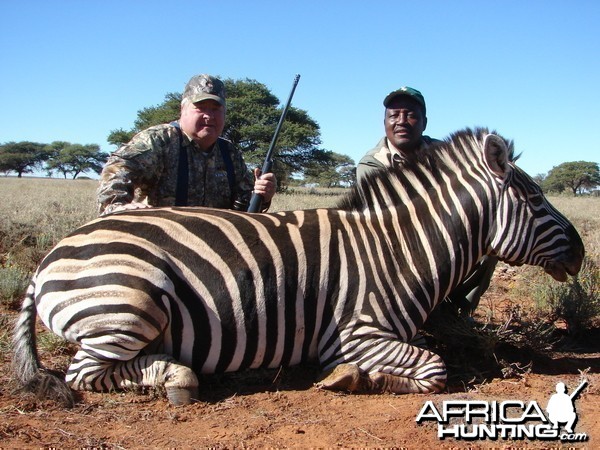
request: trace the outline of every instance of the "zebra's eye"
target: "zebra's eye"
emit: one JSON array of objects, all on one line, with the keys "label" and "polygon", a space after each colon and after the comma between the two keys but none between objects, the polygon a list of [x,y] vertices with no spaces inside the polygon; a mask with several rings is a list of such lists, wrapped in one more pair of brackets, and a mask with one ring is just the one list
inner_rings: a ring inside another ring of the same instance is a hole
[{"label": "zebra's eye", "polygon": [[533,205],[531,206],[537,207],[541,206],[543,202],[543,196],[540,194],[533,194],[529,196],[529,202]]}]

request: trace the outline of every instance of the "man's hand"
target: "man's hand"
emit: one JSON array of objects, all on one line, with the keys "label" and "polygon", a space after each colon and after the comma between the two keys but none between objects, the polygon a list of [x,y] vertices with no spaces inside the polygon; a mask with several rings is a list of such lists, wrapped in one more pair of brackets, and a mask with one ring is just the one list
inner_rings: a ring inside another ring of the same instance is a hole
[{"label": "man's hand", "polygon": [[272,173],[267,173],[261,176],[261,171],[259,168],[255,168],[254,171],[255,179],[254,192],[262,196],[264,203],[270,203],[272,199],[275,194],[276,188],[276,176]]},{"label": "man's hand", "polygon": [[130,202],[132,203],[122,204],[118,203],[107,206],[100,216],[103,216],[121,211],[152,208],[152,206],[141,202]]}]

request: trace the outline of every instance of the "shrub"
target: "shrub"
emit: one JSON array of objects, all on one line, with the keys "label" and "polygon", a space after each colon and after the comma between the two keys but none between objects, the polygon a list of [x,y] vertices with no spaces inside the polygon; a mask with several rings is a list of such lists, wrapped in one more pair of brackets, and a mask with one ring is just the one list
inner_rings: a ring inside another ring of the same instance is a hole
[{"label": "shrub", "polygon": [[546,310],[551,318],[556,321],[564,321],[568,332],[575,335],[594,326],[600,315],[600,274],[598,266],[591,258],[586,256],[580,273],[565,283],[559,283],[547,278],[540,278],[533,286],[532,295],[539,309]]},{"label": "shrub", "polygon": [[4,359],[9,353],[11,349],[11,334],[13,326],[12,325],[12,319],[9,315],[5,314],[0,314],[0,358]]},{"label": "shrub", "polygon": [[47,331],[37,334],[37,341],[40,352],[46,352],[54,356],[58,356],[72,353],[73,345],[63,338],[53,333]]},{"label": "shrub", "polygon": [[18,309],[25,291],[29,283],[30,279],[29,274],[18,267],[9,266],[7,267],[0,267],[0,302],[8,308],[11,309]]}]

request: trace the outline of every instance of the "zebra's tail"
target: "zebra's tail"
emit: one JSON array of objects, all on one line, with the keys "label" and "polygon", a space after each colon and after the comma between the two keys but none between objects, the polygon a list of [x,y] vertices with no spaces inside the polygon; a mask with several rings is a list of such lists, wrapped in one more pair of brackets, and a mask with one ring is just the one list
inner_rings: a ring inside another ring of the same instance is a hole
[{"label": "zebra's tail", "polygon": [[12,364],[13,372],[23,391],[36,393],[36,399],[52,399],[67,407],[72,407],[74,403],[73,393],[63,378],[42,367],[38,357],[35,328],[37,312],[34,296],[35,284],[33,280],[28,288],[19,316],[15,325],[12,342],[13,346],[13,355]]}]

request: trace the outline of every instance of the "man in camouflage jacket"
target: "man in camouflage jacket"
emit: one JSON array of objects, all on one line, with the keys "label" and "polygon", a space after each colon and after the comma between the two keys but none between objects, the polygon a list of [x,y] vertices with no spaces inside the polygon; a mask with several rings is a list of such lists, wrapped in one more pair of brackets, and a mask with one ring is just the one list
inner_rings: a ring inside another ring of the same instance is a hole
[{"label": "man in camouflage jacket", "polygon": [[[438,141],[422,134],[427,126],[426,107],[423,95],[416,89],[409,87],[404,87],[392,92],[384,99],[385,113],[384,124],[386,136],[382,138],[375,148],[366,153],[357,166],[357,180],[362,179],[368,173],[379,168],[390,167],[401,167],[411,154],[418,151],[426,151],[429,146]],[[475,310],[483,294],[488,288],[497,263],[497,258],[490,256],[484,256],[477,264],[473,270],[448,296],[447,300],[459,310],[462,314],[467,315]]]},{"label": "man in camouflage jacket", "polygon": [[[151,127],[139,133],[128,143],[122,146],[110,156],[102,172],[98,192],[99,213],[106,214],[125,209],[145,208],[155,206],[171,206],[176,204],[177,192],[183,182],[177,180],[184,170],[187,179],[183,204],[191,206],[203,206],[219,208],[233,208],[235,204],[247,205],[253,190],[263,196],[263,210],[266,210],[275,192],[276,177],[271,173],[256,177],[248,169],[239,150],[230,142],[220,137],[224,127],[225,117],[225,95],[223,82],[214,77],[203,74],[192,78],[186,86],[182,98],[180,119],[176,122]],[[185,169],[181,169],[180,153],[183,159]]]}]

